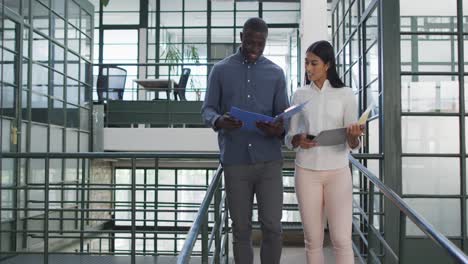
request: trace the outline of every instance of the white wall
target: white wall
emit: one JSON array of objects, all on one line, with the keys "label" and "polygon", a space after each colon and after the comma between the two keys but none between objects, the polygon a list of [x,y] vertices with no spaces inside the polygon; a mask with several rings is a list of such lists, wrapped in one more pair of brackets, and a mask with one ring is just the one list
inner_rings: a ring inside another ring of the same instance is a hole
[{"label": "white wall", "polygon": [[[448,0],[444,1],[436,0],[400,0],[400,15],[403,16],[456,16],[456,0]],[[464,9],[467,10],[466,6]]]},{"label": "white wall", "polygon": [[104,151],[173,151],[218,152],[217,135],[212,129],[208,128],[104,128]]},{"label": "white wall", "polygon": [[[298,62],[303,64],[303,59],[305,55],[305,52],[310,45],[314,42],[321,40],[328,40],[327,22],[328,24],[327,0],[301,0],[301,20],[300,27],[301,49],[301,54],[300,54],[302,61]],[[304,67],[301,67],[301,83],[303,83]]]}]

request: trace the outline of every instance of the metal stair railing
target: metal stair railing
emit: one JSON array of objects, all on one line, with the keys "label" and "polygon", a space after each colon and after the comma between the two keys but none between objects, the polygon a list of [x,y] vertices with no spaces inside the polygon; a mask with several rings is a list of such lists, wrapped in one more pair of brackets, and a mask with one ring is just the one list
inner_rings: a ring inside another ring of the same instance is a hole
[{"label": "metal stair railing", "polygon": [[[400,214],[408,218],[422,231],[429,237],[431,241],[441,247],[452,259],[458,263],[468,263],[468,258],[464,252],[455,245],[446,237],[438,231],[425,219],[417,212],[408,205],[404,200],[388,187],[376,176],[353,156],[349,154],[349,160],[351,165],[358,169],[360,173],[366,177],[370,185],[368,194],[369,198],[368,203],[370,207],[367,214],[354,200],[354,208],[358,210],[360,215],[366,223],[367,232],[361,231],[358,223],[353,221],[353,228],[363,243],[364,252],[360,251],[357,245],[353,242],[353,247],[358,259],[362,263],[381,263],[379,257],[386,253],[397,263],[399,263],[399,257],[385,240],[384,235],[381,234],[374,225],[373,221],[375,214],[373,207],[375,194],[381,194],[386,198],[391,201],[393,205],[400,210]],[[369,241],[375,238],[380,242],[384,253],[380,255]],[[378,188],[378,193],[374,190]]]},{"label": "metal stair railing", "polygon": [[[209,257],[212,256],[210,263],[228,263],[228,245],[229,241],[228,236],[229,231],[228,224],[228,216],[225,196],[221,196],[222,192],[221,188],[222,184],[221,177],[223,169],[221,165],[219,165],[199,209],[196,217],[189,231],[183,247],[178,256],[177,260],[177,264],[189,264],[192,252],[198,237],[201,232],[201,246],[202,250],[201,255],[201,263],[206,264],[209,262]],[[208,211],[213,200],[213,197],[215,210],[214,219],[214,225],[211,229],[211,235],[208,237]],[[214,252],[210,253],[214,241],[215,247]]]}]

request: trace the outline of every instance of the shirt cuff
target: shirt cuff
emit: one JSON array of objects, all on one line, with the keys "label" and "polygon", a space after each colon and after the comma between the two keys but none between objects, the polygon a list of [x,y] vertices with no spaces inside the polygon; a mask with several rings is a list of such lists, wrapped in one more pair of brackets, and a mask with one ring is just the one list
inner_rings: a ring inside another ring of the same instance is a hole
[{"label": "shirt cuff", "polygon": [[286,133],[285,138],[284,136],[284,141],[287,148],[294,151],[297,151],[298,147],[294,148],[292,144],[293,135],[292,137],[291,134]]},{"label": "shirt cuff", "polygon": [[356,153],[358,152],[361,147],[362,143],[361,138],[358,138],[359,143],[358,144],[355,148],[351,148],[348,142],[346,142],[347,145],[351,152]]},{"label": "shirt cuff", "polygon": [[214,131],[218,131],[219,130],[215,125],[215,124],[217,120],[221,115],[218,114],[214,116],[211,121],[212,128]]}]

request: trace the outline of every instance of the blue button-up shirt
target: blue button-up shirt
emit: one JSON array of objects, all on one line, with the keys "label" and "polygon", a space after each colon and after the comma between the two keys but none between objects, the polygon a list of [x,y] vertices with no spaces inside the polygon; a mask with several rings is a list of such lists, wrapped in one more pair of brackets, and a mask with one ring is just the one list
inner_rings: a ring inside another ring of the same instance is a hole
[{"label": "blue button-up shirt", "polygon": [[[276,116],[289,107],[286,88],[285,76],[283,70],[277,65],[262,55],[255,63],[248,63],[239,49],[237,53],[215,64],[211,71],[208,82],[208,86],[202,110],[202,115],[205,123],[215,129],[214,124],[217,118],[230,110],[232,105],[248,111],[255,112],[270,116]],[[228,165],[250,164],[261,162],[278,160],[282,159],[281,146],[281,139],[262,135],[260,133],[237,130],[226,130],[222,129],[217,132],[220,151],[221,164]]]}]

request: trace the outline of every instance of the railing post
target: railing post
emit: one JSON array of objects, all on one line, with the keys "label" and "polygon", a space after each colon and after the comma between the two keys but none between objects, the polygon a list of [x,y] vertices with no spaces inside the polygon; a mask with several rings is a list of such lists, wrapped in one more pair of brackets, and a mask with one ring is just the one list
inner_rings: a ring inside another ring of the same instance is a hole
[{"label": "railing post", "polygon": [[[110,252],[115,252],[115,233],[111,232],[107,235],[109,236],[108,243],[108,247]],[[113,217],[113,222],[115,218],[116,217]],[[115,208],[115,205],[114,206]],[[115,211],[114,212],[115,214]]]},{"label": "railing post", "polygon": [[131,264],[135,264],[136,262],[136,208],[136,164],[135,159],[133,156],[131,159],[132,172],[131,175]]},{"label": "railing post", "polygon": [[405,214],[401,211],[400,212],[400,225],[399,238],[400,252],[400,256],[404,256],[404,242],[406,238],[406,218]]},{"label": "railing post", "polygon": [[45,164],[44,195],[44,227],[43,225],[44,233],[44,264],[48,264],[49,263],[48,259],[49,251],[49,190],[50,162],[49,157],[45,159],[46,164]]},{"label": "railing post", "polygon": [[203,221],[201,229],[201,236],[202,250],[201,263],[203,264],[207,264],[208,262],[208,252],[209,254],[208,247],[208,238],[209,240],[208,233],[208,210],[207,212],[203,217]]},{"label": "railing post", "polygon": [[[2,216],[4,209],[2,198],[2,195],[0,195],[0,219],[2,219]],[[1,238],[0,241],[0,259],[3,259],[3,248],[2,244],[3,242]],[[2,164],[3,159],[2,156],[2,151],[0,151],[0,171],[3,171]],[[2,225],[0,223],[0,237],[3,237]],[[3,189],[4,187],[3,185],[0,181],[0,192],[2,192],[5,190]],[[3,125],[0,121],[0,129],[2,125]],[[25,217],[26,216],[29,214],[25,213]],[[27,206],[28,205],[23,206],[26,208]],[[28,184],[28,183],[26,180],[26,184]],[[24,230],[27,230],[25,227]],[[27,191],[24,193],[28,193]],[[27,219],[27,217],[24,218]],[[27,176],[26,179],[28,178]],[[26,171],[28,171],[27,169]],[[24,233],[26,233],[25,231]]]},{"label": "railing post", "polygon": [[225,198],[224,201],[224,208],[225,220],[224,224],[225,240],[225,264],[228,264],[229,262],[229,214],[227,198]]},{"label": "railing post", "polygon": [[219,181],[217,188],[216,186],[215,199],[214,206],[215,210],[214,211],[214,215],[215,221],[213,229],[216,230],[216,227],[218,227],[217,231],[215,233],[215,248],[214,259],[214,263],[219,264],[220,262],[221,245],[221,241],[222,225],[221,212],[222,208],[220,208],[221,202],[221,181]]},{"label": "railing post", "polygon": [[367,259],[367,263],[373,263],[373,259],[371,257],[371,252],[373,249],[375,245],[375,241],[372,228],[374,221],[374,191],[375,187],[373,183],[369,181],[368,180],[369,184],[368,211],[368,224],[367,228],[368,236]]},{"label": "railing post", "polygon": [[[371,183],[366,179],[363,173],[359,173],[362,181],[362,189],[364,193],[363,192],[362,199],[362,205],[361,205],[367,215],[369,215],[369,199],[370,193],[369,188]],[[369,224],[361,214],[361,220],[363,231],[369,234]],[[368,260],[370,255],[369,244],[365,245],[365,243],[361,243],[364,249],[364,253],[366,254]],[[369,238],[369,235],[367,235],[367,238]]]},{"label": "railing post", "polygon": [[154,256],[157,256],[158,236],[158,210],[159,188],[158,189],[159,183],[159,176],[158,178],[159,172],[159,163],[158,158],[155,158],[155,164],[154,162],[155,170],[155,178],[154,183],[155,181],[154,190],[154,218],[154,223],[155,231],[153,239],[154,243],[153,242],[153,247],[154,253],[153,251]]},{"label": "railing post", "polygon": [[[85,171],[86,170],[82,169],[81,176],[81,188],[80,207],[80,253],[84,253],[84,236],[85,216],[85,184],[86,182]],[[83,157],[82,162],[84,165],[85,160]]]}]

